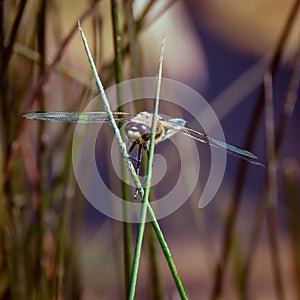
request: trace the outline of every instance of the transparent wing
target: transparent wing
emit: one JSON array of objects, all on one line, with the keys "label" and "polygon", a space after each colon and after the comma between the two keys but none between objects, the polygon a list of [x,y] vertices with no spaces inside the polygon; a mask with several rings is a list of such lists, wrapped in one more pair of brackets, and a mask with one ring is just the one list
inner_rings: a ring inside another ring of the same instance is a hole
[{"label": "transparent wing", "polygon": [[[32,112],[22,116],[28,119],[48,121],[57,122],[66,122],[86,124],[91,123],[105,123],[109,122],[107,116],[106,112]],[[136,114],[119,112],[114,112],[113,115],[116,122],[125,122],[136,116]]]},{"label": "transparent wing", "polygon": [[242,149],[238,147],[210,137],[203,133],[187,127],[183,127],[180,131],[182,133],[194,139],[203,143],[211,145],[211,146],[219,149],[224,150],[233,155],[240,158],[245,160],[253,164],[259,165],[265,167],[263,164],[258,161],[258,157],[249,151]]},{"label": "transparent wing", "polygon": [[218,140],[208,136],[205,134],[185,126],[185,120],[181,119],[175,119],[167,118],[166,120],[164,115],[162,122],[165,127],[169,128],[169,134],[167,130],[166,136],[163,140],[170,137],[177,132],[180,132],[202,143],[211,145],[212,147],[227,151],[229,153],[235,156],[245,160],[251,163],[265,167],[263,164],[258,161],[258,157],[249,151],[242,149],[238,147]]},{"label": "transparent wing", "polygon": [[183,129],[186,122],[185,120],[178,118],[173,118],[173,119],[165,117],[164,115],[162,120],[159,121],[163,124],[165,131],[164,137],[159,141],[164,141]]}]

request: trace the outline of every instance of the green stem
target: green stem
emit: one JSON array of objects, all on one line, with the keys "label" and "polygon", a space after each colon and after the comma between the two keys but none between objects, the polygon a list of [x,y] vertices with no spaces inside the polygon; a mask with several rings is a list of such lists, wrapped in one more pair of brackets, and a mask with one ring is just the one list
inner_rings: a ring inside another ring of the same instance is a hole
[{"label": "green stem", "polygon": [[[154,240],[155,235],[154,231],[147,224],[145,230],[146,231],[147,243],[147,248],[150,271],[150,284],[152,289],[152,293],[151,298],[154,299],[158,300],[162,300],[164,299],[162,287],[163,281],[160,274],[160,264],[158,260],[158,256],[157,247],[155,239]],[[150,195],[149,201],[151,204],[151,193]]]},{"label": "green stem", "polygon": [[107,114],[109,122],[111,125],[118,144],[120,148],[120,151],[128,169],[129,170],[135,184],[141,194],[143,190],[141,184],[127,153],[126,146],[122,139],[120,132],[117,125],[115,121],[104,89],[96,70],[96,67],[92,58],[88,45],[81,27],[80,26],[80,22],[78,19],[78,28],[80,32],[84,45],[88,58],[89,63],[94,77],[95,79],[98,91],[103,102],[104,108]]},{"label": "green stem", "polygon": [[[115,78],[117,84],[122,82],[123,81],[122,66],[122,45],[121,41],[122,34],[120,30],[119,21],[118,4],[117,0],[111,0],[111,5],[113,28],[114,46],[115,58],[114,62],[115,68]],[[128,294],[129,288],[131,269],[131,260],[132,256],[131,241],[131,224],[128,222],[123,222],[124,259],[124,271],[125,279],[126,295]],[[122,195],[124,200],[128,200],[130,196],[129,195],[129,188],[126,182],[128,182],[127,177],[126,166],[123,160],[121,160],[122,191]],[[119,111],[123,112],[123,95],[121,86],[117,85],[117,100],[118,98]],[[123,211],[124,219],[127,220],[130,215],[129,206],[123,206]],[[122,137],[124,140],[124,132],[121,132]]]},{"label": "green stem", "polygon": [[157,221],[154,213],[149,203],[147,207],[148,211],[148,215],[150,216],[151,222],[152,225],[157,237],[168,264],[179,293],[181,297],[181,299],[188,299],[186,295],[185,291],[175,265],[172,258],[171,254],[166,241],[161,230]]},{"label": "green stem", "polygon": [[[105,110],[108,116],[109,121],[112,127],[123,158],[135,184],[142,196],[144,195],[144,191],[142,187],[138,177],[132,164],[129,158],[127,153],[126,146],[122,139],[118,128],[112,114],[109,103],[99,77],[97,73],[95,65],[91,56],[87,42],[80,26],[80,22],[78,20],[78,28],[80,32],[84,45],[92,71],[99,92],[104,105]],[[172,259],[171,254],[168,247],[151,206],[147,202],[147,207],[149,216],[154,230],[156,234],[167,261],[172,274],[180,295],[182,299],[187,299],[183,286],[179,277],[174,263]]]},{"label": "green stem", "polygon": [[150,192],[151,179],[152,175],[152,167],[154,152],[155,140],[155,136],[157,120],[159,100],[161,82],[162,70],[163,56],[165,43],[165,39],[164,37],[161,50],[157,80],[156,97],[155,95],[154,109],[152,119],[151,132],[150,137],[149,148],[149,152],[144,191],[144,195],[142,201],[142,206],[140,219],[140,223],[138,231],[138,235],[134,257],[131,279],[129,295],[128,299],[132,300],[134,297],[136,285],[138,269],[139,265],[141,250],[145,226],[147,211],[147,207],[149,204],[148,200]]}]

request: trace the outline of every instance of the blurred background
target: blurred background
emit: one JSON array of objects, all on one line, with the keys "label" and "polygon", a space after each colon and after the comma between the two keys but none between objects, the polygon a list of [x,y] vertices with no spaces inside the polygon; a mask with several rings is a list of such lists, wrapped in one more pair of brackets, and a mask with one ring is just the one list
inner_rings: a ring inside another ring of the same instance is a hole
[{"label": "blurred background", "polygon": [[[133,252],[135,247],[137,226],[113,220],[100,213],[85,200],[74,178],[71,156],[74,125],[31,121],[22,118],[23,114],[35,110],[58,111],[80,111],[96,96],[97,92],[77,27],[79,18],[105,89],[122,80],[156,75],[162,36],[166,36],[163,76],[186,84],[200,93],[212,106],[221,122],[227,142],[252,151],[267,168],[258,167],[229,156],[224,180],[213,201],[202,210],[197,206],[209,169],[209,151],[203,145],[199,145],[199,154],[202,164],[199,184],[188,201],[173,214],[159,221],[189,299],[300,299],[300,245],[299,160],[300,155],[299,126],[300,26],[299,9],[300,1],[284,0],[239,1],[235,0],[218,1],[214,0],[159,1],[105,0],[84,1],[26,0],[3,0],[0,5],[1,38],[0,109],[0,299],[126,299]],[[151,226],[147,223],[137,284],[136,299],[180,299],[179,295],[167,264]],[[106,147],[113,135],[108,125],[100,141],[98,159],[101,163],[101,174],[116,193],[121,193],[121,183],[113,176]],[[166,186],[159,185],[153,194],[167,193],[180,166],[173,167],[166,174],[168,180]],[[168,141],[157,146],[157,151],[170,156]],[[163,102],[160,109],[177,116],[179,112],[174,107],[168,108]],[[150,109],[142,100],[137,110]],[[115,56],[119,53],[121,65],[116,64]],[[198,129],[191,119],[188,126]],[[118,42],[119,52],[113,47]]]}]

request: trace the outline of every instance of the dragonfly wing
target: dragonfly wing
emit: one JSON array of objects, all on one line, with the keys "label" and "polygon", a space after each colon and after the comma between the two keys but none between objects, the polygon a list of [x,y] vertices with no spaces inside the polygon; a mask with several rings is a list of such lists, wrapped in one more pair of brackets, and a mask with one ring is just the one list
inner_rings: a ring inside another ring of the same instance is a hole
[{"label": "dragonfly wing", "polygon": [[159,141],[163,141],[169,138],[175,134],[183,128],[186,123],[186,121],[182,119],[178,118],[174,118],[174,119],[165,120],[161,120],[159,121],[163,124],[165,132],[163,138]]},{"label": "dragonfly wing", "polygon": [[233,155],[240,158],[245,160],[251,163],[265,167],[263,164],[258,161],[258,157],[249,151],[242,149],[238,147],[210,137],[203,133],[192,129],[187,127],[185,127],[179,131],[183,132],[182,133],[194,139],[203,143],[211,145],[211,146],[219,149],[224,150]]},{"label": "dragonfly wing", "polygon": [[225,150],[229,153],[235,156],[245,160],[253,164],[259,165],[260,166],[265,167],[265,165],[264,165],[258,161],[258,157],[249,151],[242,149],[238,147],[215,139],[208,136],[209,144],[217,148],[220,148]]},{"label": "dragonfly wing", "polygon": [[[22,116],[28,119],[40,120],[56,122],[66,122],[86,124],[91,123],[105,123],[109,122],[107,116],[106,112],[32,112]],[[125,122],[132,118],[136,114],[117,112],[113,112],[114,119],[118,122]]]}]

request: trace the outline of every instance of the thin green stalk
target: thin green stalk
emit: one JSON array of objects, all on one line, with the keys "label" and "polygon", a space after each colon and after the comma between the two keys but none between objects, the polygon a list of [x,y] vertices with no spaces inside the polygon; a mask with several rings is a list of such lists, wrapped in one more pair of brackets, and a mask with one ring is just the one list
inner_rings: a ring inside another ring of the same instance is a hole
[{"label": "thin green stalk", "polygon": [[[133,0],[124,0],[125,12],[126,22],[125,31],[127,27],[128,43],[128,47],[127,45],[130,61],[130,72],[132,78],[142,77],[142,63],[138,52],[137,41],[137,35],[136,24],[133,13]],[[135,111],[141,111],[145,110],[142,102],[137,100],[134,104]],[[139,89],[136,82],[133,82],[133,88],[134,92],[138,91]],[[146,170],[146,163],[144,168]],[[125,52],[125,48],[123,51]]]},{"label": "thin green stalk", "polygon": [[[144,191],[138,177],[132,164],[128,156],[127,152],[126,147],[122,139],[118,128],[112,114],[109,103],[99,77],[97,73],[95,65],[91,56],[87,42],[80,26],[80,22],[78,20],[78,28],[80,32],[92,71],[98,89],[111,125],[115,134],[116,139],[120,149],[122,157],[125,159],[126,165],[138,190],[143,198]],[[180,295],[182,299],[187,299],[183,286],[178,274],[174,263],[172,259],[171,254],[168,247],[151,206],[147,202],[147,207],[149,216],[154,230],[156,234],[166,259],[175,282]]]},{"label": "thin green stalk", "polygon": [[[160,264],[158,258],[157,246],[156,242],[154,238],[154,231],[147,224],[145,229],[146,233],[145,232],[147,242],[148,258],[150,270],[150,283],[152,291],[152,293],[151,298],[154,299],[159,300],[163,300],[164,298],[163,291],[162,287],[163,283],[162,277],[160,273]],[[149,201],[151,204],[151,195],[150,193]]]},{"label": "thin green stalk", "polygon": [[[137,37],[139,32],[140,34],[140,31],[144,31],[152,25],[157,20],[161,17],[170,6],[176,2],[176,0],[173,0],[169,3],[168,3],[162,8],[157,12],[155,12],[153,17],[152,17],[150,21],[145,22],[146,17],[149,12],[150,14],[150,8],[154,5],[156,1],[151,1],[151,3],[149,3],[149,7],[147,6],[141,14],[141,15],[135,22],[135,33]],[[102,72],[105,73],[111,70],[112,65],[112,61],[102,66]],[[128,54],[130,50],[130,46],[128,42],[123,45],[122,52],[124,54]],[[110,81],[112,78],[111,74],[106,80],[106,81]],[[126,27],[124,27],[123,32],[125,32]]]},{"label": "thin green stalk", "polygon": [[[113,28],[114,47],[115,57],[114,62],[115,70],[115,74],[116,82],[117,84],[123,81],[122,68],[122,42],[121,44],[122,32],[120,31],[119,20],[118,5],[117,0],[111,0],[111,5]],[[122,101],[122,98],[117,100]],[[119,103],[120,105],[123,103]]]},{"label": "thin green stalk", "polygon": [[[138,51],[137,46],[137,33],[135,24],[135,20],[133,12],[133,0],[123,0],[125,9],[125,13],[127,33],[128,37],[130,66],[131,77],[134,78],[141,77],[141,73],[142,67],[139,63]],[[153,297],[156,299],[162,299],[162,290],[160,280],[159,272],[159,268],[157,260],[157,253],[154,240],[153,239],[154,235],[153,231],[149,230],[147,240],[149,252],[149,263],[151,267],[151,285],[153,289]],[[136,111],[144,111],[142,102],[137,101],[134,106]],[[137,91],[139,87],[134,84],[132,90]],[[151,202],[151,194],[148,201]],[[144,169],[146,169],[146,164],[142,164],[145,165]]]},{"label": "thin green stalk", "polygon": [[162,72],[163,57],[165,44],[165,39],[164,37],[162,44],[159,62],[159,66],[157,78],[156,94],[154,104],[154,108],[153,112],[151,129],[149,147],[149,152],[147,166],[145,183],[144,190],[144,195],[142,201],[142,206],[136,246],[134,257],[131,279],[129,295],[128,299],[132,300],[134,298],[136,286],[137,276],[140,258],[141,253],[141,249],[143,238],[145,226],[146,219],[147,207],[149,203],[148,200],[150,192],[150,188],[152,175],[152,166],[154,153],[155,137],[156,128],[157,124],[157,120],[159,101]]},{"label": "thin green stalk", "polygon": [[138,177],[135,171],[134,167],[129,158],[127,151],[126,146],[122,139],[119,129],[113,117],[113,115],[101,81],[97,73],[96,67],[93,60],[86,40],[84,34],[80,25],[80,21],[78,19],[78,28],[80,32],[84,45],[88,58],[89,63],[100,95],[103,102],[104,108],[107,114],[109,122],[111,125],[118,144],[120,148],[121,154],[125,161],[127,167],[131,174],[135,184],[140,193],[143,194],[143,189]]},{"label": "thin green stalk", "polygon": [[157,221],[154,213],[149,203],[148,205],[148,215],[150,216],[151,222],[152,225],[158,239],[168,264],[174,280],[182,300],[183,299],[188,299],[186,295],[185,291],[175,265],[172,258],[169,248]]},{"label": "thin green stalk", "polygon": [[[115,58],[114,62],[115,70],[115,78],[117,84],[122,82],[123,80],[122,67],[122,45],[121,40],[122,34],[120,30],[119,21],[119,15],[118,0],[111,0],[111,5],[113,28],[114,46]],[[124,259],[124,271],[125,279],[126,295],[128,294],[130,282],[131,266],[132,253],[131,244],[131,224],[128,222],[123,222]],[[126,182],[128,181],[127,178],[126,166],[123,160],[121,158],[121,167],[122,187],[122,198],[125,200],[129,200],[129,187]],[[121,86],[117,85],[117,100],[118,98],[119,111],[123,112],[123,94]],[[124,219],[127,220],[130,214],[129,207],[128,205],[123,206],[123,211]],[[123,140],[125,135],[123,130],[121,133]]]},{"label": "thin green stalk", "polygon": [[133,6],[133,0],[126,0],[124,1],[125,11],[126,23],[128,35],[129,50],[130,56],[130,61],[131,69],[130,67],[131,75],[134,78],[138,77],[138,64],[137,53],[136,40],[136,36],[135,23],[133,13],[133,9],[132,4]]}]

